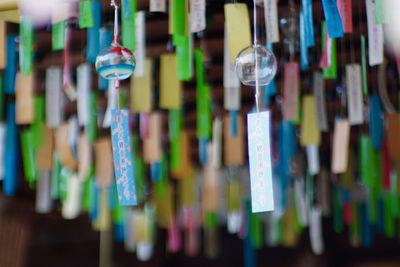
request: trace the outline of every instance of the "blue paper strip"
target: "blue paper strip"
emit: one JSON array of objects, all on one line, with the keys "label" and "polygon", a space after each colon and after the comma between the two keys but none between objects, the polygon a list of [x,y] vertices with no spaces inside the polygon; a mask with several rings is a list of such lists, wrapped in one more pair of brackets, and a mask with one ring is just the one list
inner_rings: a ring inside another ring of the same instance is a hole
[{"label": "blue paper strip", "polygon": [[304,17],[305,26],[306,40],[307,47],[313,47],[315,44],[314,29],[313,20],[312,1],[313,0],[302,0],[302,10]]},{"label": "blue paper strip", "polygon": [[278,90],[277,89],[276,83],[274,78],[268,85],[264,86],[264,103],[268,106],[270,105],[271,101],[271,97],[276,94]]},{"label": "blue paper strip", "polygon": [[129,114],[128,110],[122,110],[112,109],[111,133],[115,175],[119,201],[121,205],[137,205],[137,197],[135,187],[135,182],[133,168],[133,163],[131,149],[131,144],[129,126]]},{"label": "blue paper strip", "polygon": [[370,108],[370,121],[369,125],[372,144],[375,149],[380,149],[382,144],[383,134],[383,120],[382,107],[379,96],[373,95],[375,96],[370,96],[369,100]]},{"label": "blue paper strip", "polygon": [[208,140],[205,138],[199,138],[199,159],[202,166],[204,166],[207,162],[208,158],[207,154],[207,150]]},{"label": "blue paper strip", "polygon": [[330,38],[338,38],[343,37],[344,33],[343,30],[343,26],[342,22],[336,2],[336,0],[322,0],[323,8],[326,20],[327,30],[328,28],[328,34]]},{"label": "blue paper strip", "polygon": [[5,172],[3,186],[3,191],[6,196],[12,196],[15,194],[18,187],[18,176],[19,178],[18,169],[18,150],[19,152],[18,143],[18,133],[17,126],[15,123],[15,103],[10,101],[7,105],[6,137],[4,161]]},{"label": "blue paper strip", "polygon": [[251,243],[250,228],[250,222],[249,224],[250,216],[250,206],[248,202],[246,202],[246,224],[247,232],[244,243],[244,267],[256,267],[257,263],[256,252]]},{"label": "blue paper strip", "polygon": [[[100,31],[99,36],[99,49],[100,51],[110,46],[111,43],[113,38],[113,34],[111,30],[107,27],[101,27],[99,31]],[[99,76],[98,85],[100,90],[107,90],[108,88],[108,80],[104,79]]]},{"label": "blue paper strip", "polygon": [[363,203],[361,205],[361,226],[362,238],[361,238],[363,246],[367,247],[371,247],[373,242],[372,237],[372,231],[371,226],[369,222],[368,215],[368,209],[367,204]]},{"label": "blue paper strip", "polygon": [[98,208],[99,206],[98,204],[100,191],[97,187],[95,182],[94,179],[91,179],[90,184],[90,198],[89,217],[91,221],[93,221],[97,220],[99,212]]},{"label": "blue paper strip", "polygon": [[272,167],[270,145],[270,114],[268,110],[264,112],[248,114],[248,142],[249,164],[250,169],[251,191],[252,211],[253,213],[258,212],[272,211],[274,207],[272,177]]},{"label": "blue paper strip", "polygon": [[300,67],[302,71],[306,71],[308,68],[309,63],[308,60],[308,52],[307,39],[306,41],[307,36],[306,31],[306,27],[305,16],[303,12],[300,12],[299,20],[300,26],[300,59],[301,59],[300,63]]},{"label": "blue paper strip", "polygon": [[7,36],[6,51],[6,64],[5,68],[4,87],[4,92],[7,94],[14,94],[15,88],[15,79],[17,67],[18,56],[16,46],[16,38],[18,38],[14,35],[9,35]]},{"label": "blue paper strip", "polygon": [[160,162],[152,162],[150,165],[150,174],[152,182],[158,182],[160,180],[161,176],[161,166]]},{"label": "blue paper strip", "polygon": [[230,113],[230,135],[233,137],[237,136],[238,127],[237,126],[237,112],[236,110],[232,110],[228,113]]},{"label": "blue paper strip", "polygon": [[87,29],[87,45],[86,58],[88,63],[94,64],[96,60],[96,58],[100,51],[100,37],[101,15],[101,4],[100,2],[96,0],[91,2],[92,11],[93,17],[93,27]]}]

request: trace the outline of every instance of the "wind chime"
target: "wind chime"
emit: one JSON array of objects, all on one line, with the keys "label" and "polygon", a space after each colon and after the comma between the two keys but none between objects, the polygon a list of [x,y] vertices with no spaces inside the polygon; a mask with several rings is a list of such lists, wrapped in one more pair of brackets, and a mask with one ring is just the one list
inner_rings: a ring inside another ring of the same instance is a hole
[{"label": "wind chime", "polygon": [[119,89],[120,81],[129,78],[135,69],[136,65],[134,54],[128,49],[122,46],[118,42],[119,37],[118,18],[118,6],[114,0],[111,0],[111,6],[114,7],[114,38],[110,47],[106,48],[100,52],[96,59],[96,69],[100,76],[114,83],[117,95],[117,104],[118,108],[112,110],[111,131],[115,176],[119,201],[121,205],[136,205],[138,204],[132,167],[133,162],[132,158],[129,125],[129,110],[120,108]]},{"label": "wind chime", "polygon": [[260,106],[259,102],[260,94],[260,87],[267,85],[273,80],[277,70],[277,64],[276,59],[273,53],[265,47],[259,44],[257,34],[257,11],[256,0],[253,0],[253,23],[254,33],[252,46],[247,47],[240,52],[236,58],[235,63],[236,72],[241,82],[246,85],[255,87],[255,94],[256,112],[248,115],[248,146],[251,186],[251,192],[252,212],[259,212],[272,211],[274,207],[272,185],[272,167],[270,149],[270,111],[266,111],[260,112]]}]

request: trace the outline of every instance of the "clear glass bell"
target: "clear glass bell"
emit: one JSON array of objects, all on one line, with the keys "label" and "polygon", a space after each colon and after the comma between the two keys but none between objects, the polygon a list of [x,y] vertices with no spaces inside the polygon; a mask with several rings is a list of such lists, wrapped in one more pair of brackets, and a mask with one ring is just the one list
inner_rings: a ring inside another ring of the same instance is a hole
[{"label": "clear glass bell", "polygon": [[246,48],[241,51],[236,58],[235,63],[236,72],[241,82],[245,85],[252,86],[256,86],[256,80],[258,79],[259,86],[263,86],[269,84],[273,79],[276,73],[277,69],[277,64],[276,59],[273,53],[262,45],[257,44]]},{"label": "clear glass bell", "polygon": [[132,74],[135,69],[136,65],[136,61],[133,53],[128,49],[119,45],[118,43],[113,43],[111,46],[104,49],[100,52],[96,59],[95,67],[97,71],[101,77],[110,80],[123,80],[129,78]]}]

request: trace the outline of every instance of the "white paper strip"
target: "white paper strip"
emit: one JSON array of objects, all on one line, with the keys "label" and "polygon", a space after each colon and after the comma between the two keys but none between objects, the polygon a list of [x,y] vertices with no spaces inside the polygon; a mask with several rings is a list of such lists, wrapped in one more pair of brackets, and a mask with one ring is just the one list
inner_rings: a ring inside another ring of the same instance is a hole
[{"label": "white paper strip", "polygon": [[347,120],[336,119],[335,123],[333,140],[332,159],[332,172],[336,174],[340,173],[344,173],[347,169],[348,159],[348,151],[350,132],[350,126]]},{"label": "white paper strip", "polygon": [[79,125],[84,126],[88,124],[89,120],[90,109],[89,100],[89,96],[91,88],[91,67],[89,63],[84,63],[79,65],[77,69],[77,109]]},{"label": "white paper strip", "polygon": [[361,68],[359,64],[347,64],[346,67],[346,84],[347,94],[348,104],[347,102],[348,109],[349,121],[350,125],[355,125],[362,124],[364,120],[363,117],[363,102],[362,89],[361,72]]},{"label": "white paper strip", "polygon": [[73,219],[79,216],[80,211],[81,207],[81,182],[78,178],[76,174],[71,174],[67,179],[67,195],[62,207],[62,217],[65,219]]},{"label": "white paper strip", "polygon": [[126,209],[124,215],[124,237],[125,235],[124,241],[125,249],[129,252],[133,252],[136,250],[136,246],[135,231],[134,232],[135,224],[134,226],[135,219],[135,215],[136,211],[132,209]]},{"label": "white paper strip", "polygon": [[280,37],[279,36],[278,14],[277,1],[278,0],[264,0],[264,10],[265,22],[267,38],[267,43],[274,43],[279,42]]},{"label": "white paper strip", "polygon": [[233,234],[235,234],[239,232],[242,225],[242,215],[241,211],[236,211],[234,212],[228,212],[227,217],[227,227],[228,233]]},{"label": "white paper strip", "polygon": [[146,37],[145,26],[145,13],[144,11],[140,11],[136,13],[135,23],[136,31],[136,49],[135,53],[136,63],[136,67],[134,72],[134,76],[136,77],[140,77],[144,76],[145,72],[145,64],[146,52],[145,41]]},{"label": "white paper strip", "polygon": [[205,30],[206,26],[206,15],[205,0],[190,0],[190,23],[191,31],[192,33],[199,32]]},{"label": "white paper strip", "polygon": [[6,127],[4,123],[0,122],[0,181],[4,179],[4,159],[5,141],[6,131]]},{"label": "white paper strip", "polygon": [[325,90],[325,85],[322,73],[318,72],[314,72],[313,79],[313,91],[316,103],[316,107],[317,115],[318,126],[321,131],[328,131],[328,126],[326,109]]},{"label": "white paper strip", "polygon": [[219,118],[218,117],[214,119],[213,125],[213,129],[212,150],[212,166],[217,169],[221,168],[222,154],[222,129],[223,121]]},{"label": "white paper strip", "polygon": [[382,24],[375,24],[375,11],[376,13],[375,7],[374,0],[366,0],[367,23],[368,29],[368,46],[369,52],[368,56],[369,60],[369,65],[372,66],[378,65],[383,63],[383,28]]},{"label": "white paper strip", "polygon": [[104,128],[109,128],[111,125],[111,110],[116,108],[117,103],[116,94],[116,90],[114,81],[109,81],[108,94],[108,100],[107,109],[104,118],[102,126]]},{"label": "white paper strip", "polygon": [[229,46],[228,37],[228,33],[226,25],[225,26],[224,47],[224,80],[223,85],[224,83],[224,88],[240,88],[240,82],[236,74],[235,65],[234,63],[231,63],[230,53]]},{"label": "white paper strip", "polygon": [[312,207],[310,211],[310,232],[309,230],[311,244],[313,252],[317,255],[318,255],[322,254],[324,250],[324,246],[322,233],[321,220],[321,209],[318,207]]},{"label": "white paper strip", "polygon": [[63,102],[62,81],[63,83],[62,76],[62,71],[60,67],[51,67],[46,70],[46,80],[45,84],[46,96],[46,123],[48,128],[57,128],[61,124],[63,115]]},{"label": "white paper strip", "polygon": [[149,8],[150,12],[166,12],[166,0],[150,0],[150,3]]},{"label": "white paper strip", "polygon": [[304,179],[295,179],[295,201],[296,209],[298,216],[299,219],[302,226],[307,226],[308,224],[308,211],[306,203],[305,191],[304,186]]},{"label": "white paper strip", "polygon": [[46,171],[42,171],[39,175],[36,192],[36,205],[35,209],[37,213],[45,214],[50,212],[52,208],[51,187],[51,177],[50,172]]},{"label": "white paper strip", "polygon": [[319,173],[320,169],[319,154],[319,150],[317,145],[309,145],[306,147],[307,153],[308,171],[309,174],[311,175],[315,175]]}]

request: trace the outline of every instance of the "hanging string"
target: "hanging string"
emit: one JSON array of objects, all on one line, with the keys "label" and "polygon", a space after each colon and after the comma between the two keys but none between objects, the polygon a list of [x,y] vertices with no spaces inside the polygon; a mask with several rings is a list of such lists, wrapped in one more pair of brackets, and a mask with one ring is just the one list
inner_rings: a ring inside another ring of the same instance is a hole
[{"label": "hanging string", "polygon": [[115,1],[116,0],[111,0],[111,6],[114,7],[114,38],[112,44],[116,44],[118,41],[118,34],[119,30],[118,25],[118,6]]},{"label": "hanging string", "polygon": [[259,83],[258,64],[258,58],[256,46],[257,46],[257,11],[256,0],[253,0],[253,32],[254,30],[253,46],[255,53],[255,96],[256,108],[257,114],[259,111],[259,100],[260,92]]}]

